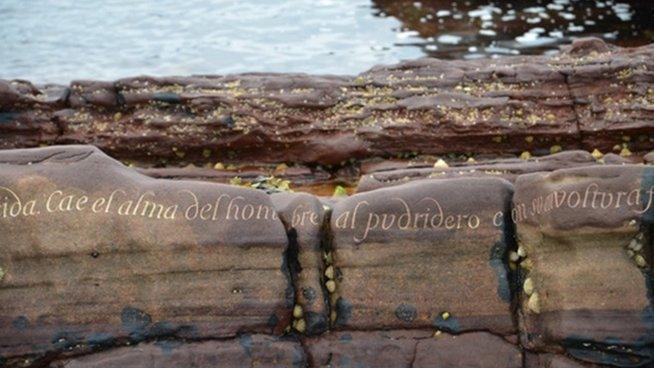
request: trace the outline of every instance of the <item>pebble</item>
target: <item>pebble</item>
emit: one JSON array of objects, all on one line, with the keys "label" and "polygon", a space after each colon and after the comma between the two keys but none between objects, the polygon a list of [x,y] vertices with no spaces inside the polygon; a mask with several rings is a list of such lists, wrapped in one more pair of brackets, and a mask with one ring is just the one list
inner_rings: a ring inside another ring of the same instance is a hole
[{"label": "pebble", "polygon": [[535,293],[532,293],[528,300],[527,305],[530,311],[536,314],[539,314],[541,310],[540,307],[540,302],[539,298],[538,293],[534,292]]},{"label": "pebble", "polygon": [[293,310],[293,316],[296,318],[301,318],[303,315],[303,309],[301,305],[295,305],[294,309]]},{"label": "pebble", "polygon": [[634,260],[636,263],[638,267],[643,268],[646,266],[646,261],[644,257],[641,255],[639,254],[635,256]]},{"label": "pebble", "polygon": [[446,168],[450,166],[442,159],[438,159],[436,163],[434,164],[434,168]]},{"label": "pebble", "polygon": [[519,158],[523,160],[527,160],[531,158],[532,157],[530,153],[531,152],[525,151],[523,152],[522,152]]},{"label": "pebble", "polygon": [[632,250],[636,252],[640,251],[642,248],[642,244],[635,239],[632,239],[628,247]]},{"label": "pebble", "polygon": [[526,138],[525,136],[525,141],[528,143],[532,143],[534,139],[534,137],[532,136],[527,136]]},{"label": "pebble", "polygon": [[531,278],[526,278],[523,284],[523,289],[525,293],[526,294],[531,296],[534,291],[534,287],[533,282]]},{"label": "pebble", "polygon": [[598,160],[602,158],[603,158],[604,154],[600,151],[598,149],[594,149],[592,153],[591,152],[592,157]]},{"label": "pebble", "polygon": [[331,280],[334,279],[334,269],[331,265],[326,268],[324,273],[327,278]]},{"label": "pebble", "polygon": [[511,251],[509,257],[510,261],[515,262],[517,262],[520,258],[520,257],[517,252],[515,252]]},{"label": "pebble", "polygon": [[562,151],[562,147],[559,145],[555,145],[551,147],[550,148],[550,153],[553,154],[557,153]]},{"label": "pebble", "polygon": [[442,319],[445,320],[449,319],[450,315],[450,313],[448,312],[443,312],[441,315]]},{"label": "pebble", "polygon": [[5,274],[5,272],[1,266],[0,269],[0,280],[1,282],[4,278]]},{"label": "pebble", "polygon": [[306,322],[303,320],[305,319],[299,319],[294,322],[293,326],[298,332],[303,333],[306,329]]},{"label": "pebble", "polygon": [[517,252],[518,256],[522,258],[526,257],[526,251],[524,247],[523,246],[519,246]]},{"label": "pebble", "polygon": [[213,167],[214,169],[219,170],[224,170],[225,168],[225,166],[221,163],[220,162],[216,163]]},{"label": "pebble", "polygon": [[329,292],[330,293],[334,293],[336,289],[336,285],[334,281],[332,280],[328,280],[325,284],[326,287]]},{"label": "pebble", "polygon": [[624,157],[628,157],[631,156],[632,153],[631,152],[627,147],[624,147],[620,152],[620,156]]},{"label": "pebble", "polygon": [[527,270],[531,270],[533,267],[533,263],[530,259],[526,259],[520,263],[520,266],[525,269]]}]

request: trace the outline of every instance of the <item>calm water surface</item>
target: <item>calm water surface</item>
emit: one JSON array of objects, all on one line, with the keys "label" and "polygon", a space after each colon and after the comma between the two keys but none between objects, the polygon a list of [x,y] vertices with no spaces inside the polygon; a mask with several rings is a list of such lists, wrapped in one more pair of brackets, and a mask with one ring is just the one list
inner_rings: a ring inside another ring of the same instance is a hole
[{"label": "calm water surface", "polygon": [[464,58],[552,52],[575,37],[594,35],[620,45],[640,45],[654,41],[654,4],[648,1],[578,1],[566,0],[491,2],[487,1],[317,0],[174,0],[142,1],[0,0],[0,78],[22,78],[40,82],[60,82],[88,78],[109,80],[141,74],[158,75],[219,74],[253,71],[304,72],[318,74],[357,74],[375,65],[428,55],[443,58]]}]

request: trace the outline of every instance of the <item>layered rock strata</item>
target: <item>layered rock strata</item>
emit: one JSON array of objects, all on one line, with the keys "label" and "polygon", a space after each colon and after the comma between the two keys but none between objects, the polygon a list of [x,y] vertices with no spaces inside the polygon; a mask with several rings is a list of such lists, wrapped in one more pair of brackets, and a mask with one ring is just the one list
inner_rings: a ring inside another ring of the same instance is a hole
[{"label": "layered rock strata", "polygon": [[47,148],[0,151],[0,346],[0,367],[139,367],[144,365],[216,367],[251,366],[343,367],[376,366],[453,367],[647,367],[654,364],[652,329],[652,225],[654,221],[654,170],[649,165],[601,164],[578,151],[554,156],[551,162],[519,162],[512,182],[491,175],[429,178],[340,198],[319,198],[306,193],[274,192],[196,181],[153,179],[136,172],[89,146],[56,146]]},{"label": "layered rock strata", "polygon": [[128,78],[112,82],[76,81],[67,86],[35,86],[25,81],[0,81],[0,148],[16,148],[52,144],[82,143],[96,145],[116,159],[144,166],[184,166],[190,162],[200,167],[208,163],[258,163],[347,166],[353,160],[411,155],[478,154],[519,154],[524,151],[540,155],[561,149],[610,150],[648,151],[654,148],[652,129],[652,108],[654,101],[652,74],[654,46],[617,50],[596,39],[581,39],[557,56],[508,57],[496,60],[450,61],[423,59],[376,67],[357,76],[314,76],[299,74],[253,74],[157,78],[149,77]]}]

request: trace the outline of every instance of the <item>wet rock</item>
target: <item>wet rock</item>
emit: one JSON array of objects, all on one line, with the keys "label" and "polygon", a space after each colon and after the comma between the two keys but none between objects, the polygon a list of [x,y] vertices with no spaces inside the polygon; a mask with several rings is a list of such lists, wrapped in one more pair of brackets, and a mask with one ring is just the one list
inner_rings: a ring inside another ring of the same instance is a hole
[{"label": "wet rock", "polygon": [[594,368],[607,367],[593,364],[583,363],[574,360],[563,355],[555,354],[541,354],[527,353],[525,357],[525,363],[524,368]]},{"label": "wet rock", "polygon": [[113,82],[90,81],[85,80],[71,82],[71,93],[69,99],[70,106],[74,108],[91,107],[101,107],[109,109],[116,108],[121,104],[121,99],[117,91]]},{"label": "wet rock", "polygon": [[443,333],[436,336],[431,332],[411,330],[393,330],[391,331],[371,331],[335,332],[316,338],[304,340],[311,359],[311,366],[350,367],[399,367],[403,366],[444,368],[449,367],[522,367],[522,354],[517,347],[498,337],[485,333],[468,333],[456,336]]},{"label": "wet rock", "polygon": [[654,165],[654,151],[651,152],[647,154],[643,157],[645,163],[650,165]]},{"label": "wet rock", "polygon": [[426,180],[359,194],[340,200],[334,204],[331,224],[334,265],[337,274],[331,297],[336,309],[336,327],[343,329],[431,328],[458,333],[467,330],[487,330],[502,334],[510,334],[514,332],[510,309],[511,295],[508,283],[508,272],[503,262],[507,249],[507,239],[504,229],[512,188],[508,182],[494,178],[465,178],[441,180]]},{"label": "wet rock", "polygon": [[[519,175],[541,171],[552,171],[558,169],[570,167],[594,165],[598,161],[587,151],[573,150],[540,157],[533,157],[527,160],[516,158],[508,158],[490,159],[477,162],[473,161],[455,164],[447,167],[438,167],[434,165],[425,165],[421,167],[404,168],[378,171],[363,175],[360,180],[356,192],[364,192],[380,188],[398,185],[408,182],[428,178],[486,177],[499,177],[514,182]],[[625,160],[618,158],[624,162]]]},{"label": "wet rock", "polygon": [[152,343],[144,343],[136,346],[119,348],[87,356],[60,361],[52,364],[53,368],[132,368],[150,366],[161,368],[194,367],[200,368],[229,367],[251,367],[255,366],[276,367],[296,367],[300,368],[306,366],[306,358],[299,343],[291,340],[281,340],[274,337],[262,335],[244,335],[237,338],[223,341],[214,341],[185,343],[180,341],[159,341]]},{"label": "wet rock", "polygon": [[69,89],[64,86],[51,85],[43,86],[35,86],[28,82],[19,80],[6,81],[0,79],[0,138],[0,149],[19,147],[32,147],[45,144],[53,144],[60,132],[59,128],[52,119],[53,113],[59,109],[65,108],[65,104]]},{"label": "wet rock", "polygon": [[327,266],[323,263],[323,242],[327,235],[325,231],[325,220],[326,212],[321,202],[312,195],[300,193],[276,193],[271,196],[271,200],[285,225],[289,236],[290,245],[287,258],[295,286],[295,305],[301,307],[296,319],[305,321],[306,334],[317,334],[325,331],[329,325],[329,312],[327,296],[323,284],[334,275],[326,271]]},{"label": "wet rock", "polygon": [[[654,119],[654,89],[652,88],[654,64],[654,48],[620,49],[610,52],[598,46],[584,57],[563,55],[554,63],[559,64],[562,73],[566,74],[578,116],[580,132],[583,146],[587,149],[598,148],[604,152],[615,150],[617,154],[624,147],[632,151],[648,151],[654,140],[651,130]],[[593,45],[599,45],[602,41],[594,40]]]},{"label": "wet rock", "polygon": [[186,338],[229,337],[242,330],[279,334],[289,323],[293,305],[292,288],[285,259],[288,241],[282,222],[278,218],[268,195],[260,191],[209,183],[152,179],[137,173],[90,146],[56,146],[42,149],[1,151],[0,157],[0,267],[4,272],[0,287],[0,357],[62,352],[82,352],[91,349],[164,336]]},{"label": "wet rock", "polygon": [[[597,41],[577,44],[570,52],[555,56],[520,56],[491,60],[456,60],[420,59],[374,68],[357,76],[322,76],[262,73],[220,76],[166,77],[138,77],[109,82],[78,81],[71,83],[71,94],[61,107],[44,109],[33,104],[36,87],[20,81],[1,81],[0,96],[5,97],[1,111],[28,114],[15,126],[36,125],[38,119],[28,116],[41,113],[43,121],[57,122],[56,142],[94,144],[120,160],[133,160],[148,166],[165,164],[206,163],[205,150],[213,149],[213,160],[246,163],[258,162],[340,166],[349,161],[380,157],[391,158],[409,154],[441,155],[449,153],[472,154],[519,154],[526,152],[538,156],[561,149],[612,150],[616,144],[626,144],[632,153],[654,149],[651,124],[653,46],[605,51]],[[51,144],[52,136],[27,130],[0,130],[4,148]],[[184,155],[170,147],[184,148]]]},{"label": "wet rock", "polygon": [[521,176],[517,179],[512,216],[515,221],[519,247],[523,255],[516,263],[523,271],[523,275],[531,280],[530,296],[525,289],[521,294],[521,328],[523,342],[527,348],[563,351],[577,360],[620,367],[647,366],[654,364],[654,313],[652,308],[651,251],[651,227],[654,216],[654,171],[643,165],[608,165],[560,170],[549,173],[538,173]]}]

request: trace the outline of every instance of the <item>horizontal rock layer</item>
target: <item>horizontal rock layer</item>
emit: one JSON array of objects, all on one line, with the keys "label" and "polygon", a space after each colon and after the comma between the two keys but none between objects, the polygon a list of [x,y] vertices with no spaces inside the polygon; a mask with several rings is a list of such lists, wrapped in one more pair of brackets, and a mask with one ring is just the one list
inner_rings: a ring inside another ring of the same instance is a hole
[{"label": "horizontal rock layer", "polygon": [[253,74],[157,78],[137,77],[110,82],[76,81],[67,86],[35,86],[25,81],[0,81],[0,148],[17,148],[51,144],[83,143],[96,145],[115,158],[145,166],[156,166],[216,163],[282,163],[304,165],[344,165],[352,160],[409,155],[477,154],[546,153],[555,148],[609,151],[616,147],[645,152],[654,148],[654,64],[654,46],[626,49],[612,49],[598,39],[582,39],[557,56],[508,57],[495,60],[448,61],[424,59],[377,67],[353,77],[288,74]]},{"label": "horizontal rock layer", "polygon": [[199,181],[155,179],[140,174],[90,146],[55,146],[40,149],[0,150],[0,366],[66,367],[89,366],[219,366],[431,366],[510,367],[647,367],[654,363],[651,263],[654,216],[654,170],[651,166],[630,164],[617,157],[605,157],[604,165],[584,152],[567,152],[532,161],[500,160],[487,163],[503,175],[438,175],[344,197],[320,198],[304,193],[266,191]]}]

